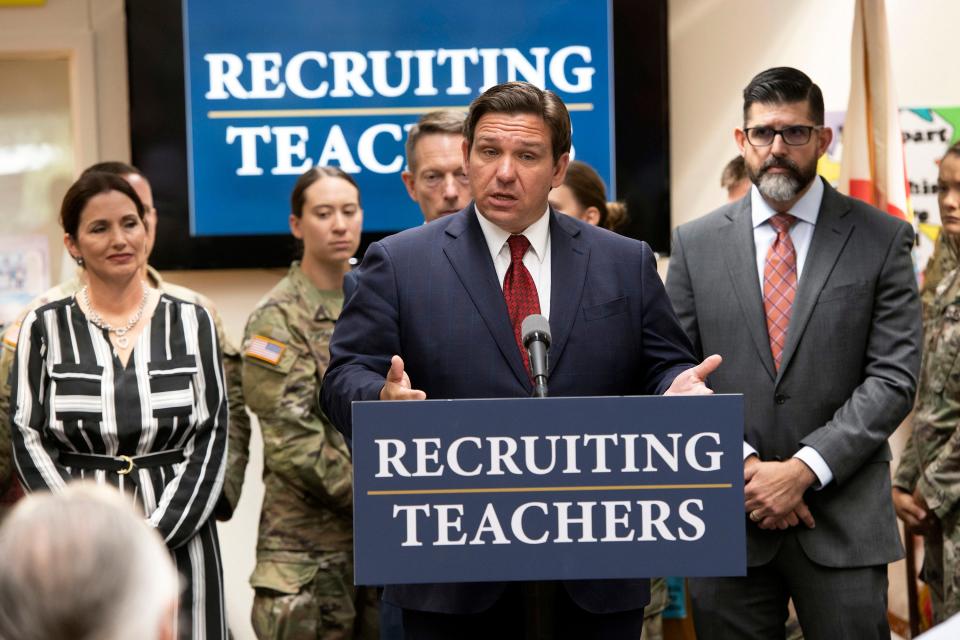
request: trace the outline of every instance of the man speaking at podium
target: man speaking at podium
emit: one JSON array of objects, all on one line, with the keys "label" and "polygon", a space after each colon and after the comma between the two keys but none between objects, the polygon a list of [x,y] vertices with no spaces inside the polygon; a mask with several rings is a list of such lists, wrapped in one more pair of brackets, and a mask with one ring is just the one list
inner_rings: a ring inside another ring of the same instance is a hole
[{"label": "man speaking at podium", "polygon": [[[553,396],[607,396],[675,393],[706,394],[705,377],[720,364],[716,355],[696,366],[691,347],[672,310],[655,267],[654,256],[648,245],[589,225],[548,208],[548,191],[563,183],[571,145],[571,125],[566,107],[557,96],[526,83],[512,82],[493,86],[472,103],[464,127],[463,160],[474,201],[460,212],[371,244],[359,269],[361,285],[340,316],[330,345],[331,361],[321,389],[321,407],[348,439],[351,435],[352,401],[530,397],[532,390],[528,359],[520,341],[520,325],[528,314],[547,316],[551,329],[549,388]],[[529,584],[482,583],[389,585],[383,599],[402,608],[407,638],[523,638]],[[639,638],[649,591],[648,580],[573,581],[549,586],[552,636],[578,638]]]}]

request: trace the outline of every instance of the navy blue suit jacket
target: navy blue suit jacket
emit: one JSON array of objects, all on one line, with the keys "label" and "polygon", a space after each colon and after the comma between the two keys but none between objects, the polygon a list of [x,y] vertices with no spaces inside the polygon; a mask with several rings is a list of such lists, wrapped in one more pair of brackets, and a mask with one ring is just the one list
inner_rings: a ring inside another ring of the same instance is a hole
[{"label": "navy blue suit jacket", "polygon": [[359,284],[357,272],[352,270],[344,274],[343,286],[344,300],[344,304],[350,299],[357,288]]},{"label": "navy blue suit jacket", "polygon": [[[424,390],[429,399],[515,397],[530,397],[533,387],[521,359],[490,253],[472,204],[463,211],[371,244],[357,273],[362,282],[341,312],[330,345],[331,361],[321,388],[321,407],[346,437],[351,438],[351,402],[378,399],[392,355],[401,355],[414,388]],[[549,318],[551,333],[549,384],[550,396],[605,396],[661,394],[677,374],[696,363],[687,337],[674,314],[657,271],[653,253],[646,244],[592,226],[551,210],[550,228],[552,272]],[[503,590],[503,583],[387,586],[384,599],[407,608],[448,613],[474,613],[490,607]],[[570,581],[565,585],[572,598],[587,611],[602,613],[640,608],[649,600],[647,580]]]}]

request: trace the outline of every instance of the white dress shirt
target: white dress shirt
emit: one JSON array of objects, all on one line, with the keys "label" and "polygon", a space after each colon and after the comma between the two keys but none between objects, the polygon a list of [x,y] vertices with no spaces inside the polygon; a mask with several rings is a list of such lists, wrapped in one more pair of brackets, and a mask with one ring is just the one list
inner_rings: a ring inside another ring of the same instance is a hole
[{"label": "white dress shirt", "polygon": [[[824,192],[823,183],[818,176],[807,191],[789,212],[798,219],[791,228],[789,234],[796,253],[797,267],[797,286],[799,287],[807,255],[810,247]],[[758,276],[761,290],[763,290],[764,269],[767,253],[777,234],[768,220],[777,213],[762,197],[755,184],[751,189],[751,207]],[[823,457],[812,447],[804,446],[794,456],[802,461],[813,471],[817,478],[817,489],[823,488],[833,480],[833,474]],[[758,453],[752,446],[744,441],[744,459]]]},{"label": "white dress shirt", "polygon": [[[543,215],[521,233],[530,241],[530,246],[523,258],[523,263],[530,274],[537,290],[541,314],[549,320],[551,284],[551,260],[549,222],[549,206]],[[511,263],[511,253],[507,241],[512,234],[502,229],[484,217],[475,206],[475,211],[490,252],[501,288],[507,271]]]}]

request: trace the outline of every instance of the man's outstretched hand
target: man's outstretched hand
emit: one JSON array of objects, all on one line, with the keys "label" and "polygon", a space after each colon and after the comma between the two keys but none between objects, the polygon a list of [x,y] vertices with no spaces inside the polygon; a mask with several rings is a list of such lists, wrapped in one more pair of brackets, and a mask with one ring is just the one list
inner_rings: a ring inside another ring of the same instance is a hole
[{"label": "man's outstretched hand", "polygon": [[682,372],[676,377],[664,395],[708,395],[714,393],[706,384],[707,377],[719,367],[723,359],[717,353],[706,358],[698,365]]},{"label": "man's outstretched hand", "polygon": [[394,355],[391,360],[391,365],[386,377],[385,383],[379,394],[379,400],[425,400],[426,396],[425,392],[421,390],[413,389],[410,379],[404,369],[404,364],[402,359],[399,355]]}]

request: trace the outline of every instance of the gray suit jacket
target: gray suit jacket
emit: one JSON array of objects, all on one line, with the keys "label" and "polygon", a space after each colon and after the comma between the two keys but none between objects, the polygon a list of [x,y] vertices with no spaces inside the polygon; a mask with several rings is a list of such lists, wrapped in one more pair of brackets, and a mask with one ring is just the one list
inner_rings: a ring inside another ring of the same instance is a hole
[{"label": "gray suit jacket", "polygon": [[[817,523],[813,530],[799,525],[798,540],[808,557],[824,567],[852,567],[885,564],[903,556],[890,495],[888,437],[908,414],[915,394],[921,344],[921,314],[911,255],[913,232],[907,224],[827,186],[797,292],[780,370],[776,371],[770,350],[755,255],[749,196],[676,229],[666,286],[668,295],[699,356],[720,353],[725,361],[709,381],[717,393],[743,393],[745,398],[745,438],[763,460],[788,459],[806,444],[820,453],[834,474],[834,480],[820,491],[810,490],[804,497]],[[747,520],[749,566],[767,563],[777,551],[783,533],[762,530]]]}]

